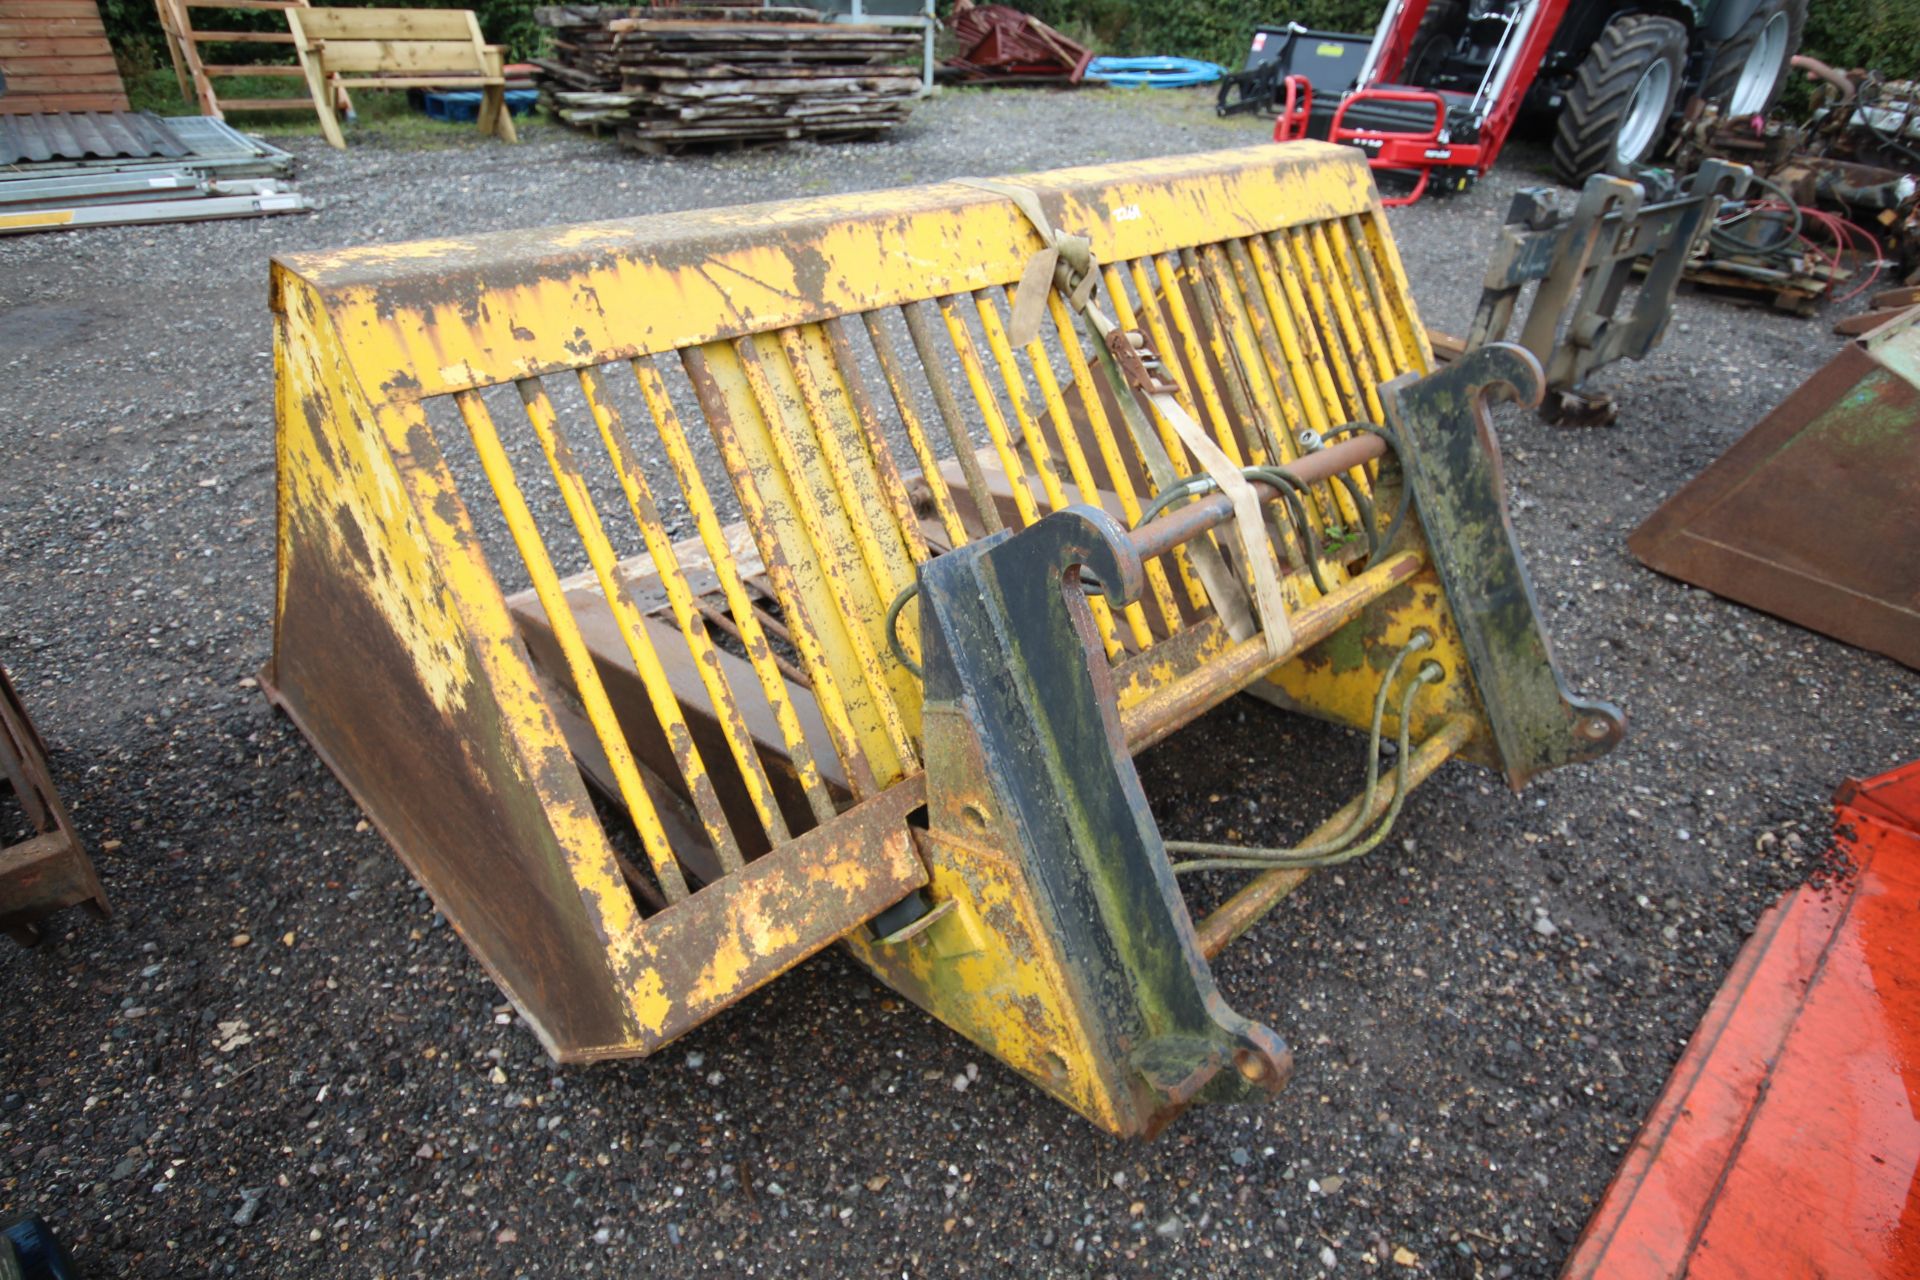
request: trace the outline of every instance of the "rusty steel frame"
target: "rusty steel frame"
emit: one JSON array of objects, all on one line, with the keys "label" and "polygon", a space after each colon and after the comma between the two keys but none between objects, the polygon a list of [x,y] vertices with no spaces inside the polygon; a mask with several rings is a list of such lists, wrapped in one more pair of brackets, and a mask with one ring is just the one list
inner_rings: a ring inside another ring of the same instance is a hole
[{"label": "rusty steel frame", "polygon": [[0,847],[0,928],[22,945],[33,945],[44,936],[44,917],[68,907],[85,904],[99,919],[110,913],[107,898],[53,781],[44,744],[4,669],[0,666],[0,778],[36,833],[28,839]]}]

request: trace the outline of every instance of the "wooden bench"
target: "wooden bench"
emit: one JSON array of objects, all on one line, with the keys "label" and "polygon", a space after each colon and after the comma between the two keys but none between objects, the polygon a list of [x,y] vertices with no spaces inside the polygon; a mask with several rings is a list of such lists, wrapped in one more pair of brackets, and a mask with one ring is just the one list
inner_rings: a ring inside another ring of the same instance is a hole
[{"label": "wooden bench", "polygon": [[485,44],[475,13],[461,10],[369,9],[293,7],[287,10],[288,23],[324,132],[331,145],[344,151],[346,144],[334,106],[333,90],[479,89],[483,96],[478,118],[479,129],[512,143],[518,140],[505,102],[504,47]]}]

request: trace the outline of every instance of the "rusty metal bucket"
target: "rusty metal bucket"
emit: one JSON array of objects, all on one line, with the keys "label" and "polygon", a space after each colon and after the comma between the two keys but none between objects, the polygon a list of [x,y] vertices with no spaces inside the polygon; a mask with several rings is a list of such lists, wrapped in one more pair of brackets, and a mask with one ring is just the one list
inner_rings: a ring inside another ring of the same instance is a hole
[{"label": "rusty metal bucket", "polygon": [[[1291,1058],[1279,1034],[1226,1008],[1206,962],[1305,874],[1285,867],[1254,877],[1213,917],[1190,917],[1130,756],[1242,689],[1409,744],[1403,769],[1328,821],[1343,831],[1392,815],[1406,790],[1457,755],[1512,779],[1606,751],[1621,732],[1617,712],[1567,695],[1552,667],[1504,516],[1486,398],[1539,399],[1539,365],[1497,343],[1436,374],[1364,162],[1344,149],[1305,143],[870,194],[284,259],[274,269],[280,479],[279,590],[269,692],[305,731],[558,1059],[648,1054],[836,939],[897,989],[1108,1130],[1147,1135],[1191,1103],[1264,1097],[1286,1081]],[[1060,243],[1079,243],[1079,276],[1046,274]],[[1117,327],[1104,338],[1089,328],[1088,294]],[[1251,608],[1266,562],[1277,590]]]},{"label": "rusty metal bucket", "polygon": [[0,843],[0,866],[0,928],[22,945],[32,945],[42,939],[44,917],[67,907],[85,904],[100,919],[110,914],[106,897],[51,778],[44,745],[4,669],[0,667],[0,782],[7,784],[0,794]]},{"label": "rusty metal bucket", "polygon": [[1850,343],[1717,460],[1652,514],[1628,539],[1629,550],[1649,568],[1920,669],[1920,307]]}]

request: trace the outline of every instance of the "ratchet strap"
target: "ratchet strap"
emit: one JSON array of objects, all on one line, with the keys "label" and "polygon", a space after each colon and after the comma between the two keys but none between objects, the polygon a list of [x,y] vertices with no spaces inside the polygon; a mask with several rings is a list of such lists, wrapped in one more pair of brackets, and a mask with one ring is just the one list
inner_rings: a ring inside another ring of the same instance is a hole
[{"label": "ratchet strap", "polygon": [[[1259,498],[1238,467],[1178,401],[1179,386],[1141,331],[1120,329],[1092,300],[1099,276],[1089,237],[1056,231],[1033,188],[991,180],[963,178],[956,181],[1012,200],[1040,236],[1044,247],[1030,258],[1015,289],[1008,337],[1021,347],[1038,339],[1048,290],[1056,288],[1078,317],[1094,348],[1157,491],[1164,492],[1183,479],[1140,406],[1141,398],[1168,424],[1233,507],[1243,566],[1253,586],[1254,606],[1269,655],[1277,661],[1293,651],[1293,636],[1279,577],[1278,560],[1267,534]],[[1203,536],[1188,545],[1189,558],[1227,632],[1236,640],[1246,640],[1256,630],[1245,594],[1209,538]]]}]

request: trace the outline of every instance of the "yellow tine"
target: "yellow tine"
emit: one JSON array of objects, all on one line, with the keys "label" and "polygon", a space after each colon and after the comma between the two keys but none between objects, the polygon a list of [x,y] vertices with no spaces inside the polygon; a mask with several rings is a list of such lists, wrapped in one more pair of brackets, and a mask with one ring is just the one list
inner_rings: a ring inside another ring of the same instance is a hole
[{"label": "yellow tine", "polygon": [[[1200,414],[1186,370],[1180,367],[1176,340],[1163,315],[1155,296],[1154,284],[1139,259],[1126,264],[1140,299],[1140,312],[1154,347],[1179,387],[1176,398],[1197,421]],[[1226,431],[1215,430],[1217,441],[1235,467],[1245,467],[1246,461],[1238,435],[1229,427]],[[1195,378],[1204,378],[1204,369],[1193,372]]]},{"label": "yellow tine", "polygon": [[1308,304],[1302,325],[1312,347],[1321,353],[1321,362],[1317,367],[1324,374],[1331,374],[1334,391],[1321,390],[1327,395],[1327,410],[1334,426],[1359,414],[1359,400],[1354,393],[1354,383],[1327,307],[1327,290],[1317,279],[1311,260],[1295,234],[1282,231],[1274,235],[1270,247],[1303,290]]},{"label": "yellow tine", "polygon": [[1384,339],[1387,353],[1378,359],[1396,375],[1414,369],[1415,365],[1403,344],[1371,253],[1365,245],[1365,234],[1356,215],[1349,214],[1333,228],[1336,237],[1343,243],[1350,258],[1357,263],[1373,306],[1362,309],[1376,343]]},{"label": "yellow tine", "polygon": [[853,410],[859,438],[864,442],[904,543],[914,564],[924,562],[930,553],[920,522],[882,425],[880,414],[860,370],[842,318],[835,316],[822,323],[832,353],[831,366],[838,375]]},{"label": "yellow tine", "polygon": [[890,682],[890,668],[907,681],[913,677],[890,658],[883,662],[875,645],[875,633],[893,594],[888,592],[878,601],[848,578],[846,570],[860,563],[860,549],[835,536],[830,517],[838,515],[851,526],[861,525],[852,512],[835,511],[821,501],[833,492],[832,480],[810,464],[816,460],[802,453],[802,439],[817,445],[821,436],[809,431],[801,406],[787,403],[768,375],[762,344],[770,357],[779,352],[779,339],[765,334],[734,339],[733,346],[766,426],[778,463],[788,477],[796,515],[814,552],[813,561],[842,608],[846,634],[873,706],[880,718],[903,775],[917,767],[917,754]]},{"label": "yellow tine", "polygon": [[[1154,256],[1153,261],[1159,292],[1165,299],[1165,309],[1172,329],[1179,334],[1193,385],[1205,406],[1217,439],[1225,449],[1236,439],[1235,420],[1224,402],[1202,344],[1201,332],[1187,306],[1185,297],[1169,260],[1162,256]],[[1246,424],[1248,455],[1255,465],[1265,465],[1268,456],[1253,423],[1244,414],[1240,421]],[[1132,264],[1136,290],[1144,297],[1150,294],[1153,285],[1146,278],[1140,260]]]},{"label": "yellow tine", "polygon": [[[1291,372],[1275,333],[1277,327],[1267,303],[1269,282],[1255,266],[1240,241],[1231,241],[1224,246],[1208,245],[1202,254],[1219,303],[1221,322],[1246,371],[1245,380],[1258,406],[1261,425],[1271,424],[1267,437],[1270,448],[1284,462],[1298,457],[1301,448],[1294,435],[1298,418],[1290,415],[1287,409],[1300,410],[1287,393],[1294,390]],[[1326,516],[1320,505],[1325,501],[1323,486],[1314,488],[1301,504],[1326,524]],[[1298,559],[1306,554],[1306,547],[1286,523],[1286,544]]]},{"label": "yellow tine", "polygon": [[1048,445],[1033,415],[1024,379],[999,316],[998,309],[990,294],[983,290],[971,294],[990,351],[1001,376],[1001,380],[1032,463],[1051,510],[1059,510],[1069,505]]},{"label": "yellow tine", "polygon": [[[1298,420],[1299,407],[1292,399],[1291,383],[1282,370],[1272,372],[1271,386],[1277,393],[1283,416],[1275,420],[1249,402],[1254,397],[1256,370],[1250,375],[1224,339],[1229,329],[1218,289],[1194,271],[1194,292],[1199,305],[1197,315],[1188,313],[1182,283],[1172,260],[1156,259],[1156,267],[1170,310],[1177,307],[1177,321],[1189,337],[1190,351],[1194,360],[1204,359],[1198,340],[1202,329],[1207,333],[1241,422],[1249,453],[1257,466],[1288,460],[1293,423]],[[1295,565],[1305,565],[1306,547],[1300,533],[1272,507],[1267,511],[1267,522]],[[1204,326],[1193,325],[1196,317],[1205,317]],[[1270,336],[1256,329],[1263,341],[1270,343]],[[1267,350],[1270,363],[1278,354]],[[1181,264],[1192,268],[1191,256]]]},{"label": "yellow tine", "polygon": [[[842,352],[852,359],[844,340],[837,348],[825,326],[807,326],[781,331],[781,346],[794,377],[821,457],[827,462],[832,494],[852,531],[878,601],[889,602],[916,578],[916,565],[926,557],[925,543],[889,450],[878,436],[878,420],[862,383],[845,381],[838,366]],[[896,702],[918,696],[918,679],[896,669],[889,681]],[[917,631],[899,630],[903,649],[917,666],[921,656]],[[884,605],[875,621],[884,625]],[[852,392],[859,385],[860,399]]]},{"label": "yellow tine", "polygon": [[1346,300],[1321,271],[1310,231],[1303,227],[1285,233],[1308,284],[1317,322],[1321,327],[1324,347],[1329,354],[1346,412],[1346,421],[1364,420],[1369,411],[1360,391],[1360,369],[1353,355],[1348,329],[1340,322],[1340,307]]},{"label": "yellow tine", "polygon": [[[1222,382],[1230,411],[1237,422],[1250,423],[1255,419],[1250,390],[1227,342],[1216,291],[1202,273],[1197,257],[1191,247],[1179,251],[1172,273],[1176,284],[1184,284],[1194,299],[1192,317],[1214,362],[1222,372]],[[1283,404],[1296,414],[1300,409],[1289,381],[1283,397]]]},{"label": "yellow tine", "polygon": [[[817,821],[823,823],[837,814],[832,799],[821,777],[772,650],[727,541],[726,536],[665,385],[651,356],[630,362],[667,457],[727,601],[727,605],[785,743],[789,759]],[[633,457],[626,430],[619,428],[619,447],[624,458]]]},{"label": "yellow tine", "polygon": [[1280,325],[1283,334],[1290,335],[1300,363],[1293,380],[1306,413],[1308,427],[1323,434],[1342,421],[1338,398],[1318,337],[1311,320],[1311,310],[1284,240],[1277,237],[1271,245],[1253,250],[1260,265],[1264,291],[1271,295],[1273,280],[1280,284],[1280,296],[1270,301],[1271,312],[1286,318]]},{"label": "yellow tine", "polygon": [[[1328,484],[1315,489],[1315,497],[1321,506],[1349,528],[1359,523],[1359,507],[1345,487]],[[1281,254],[1281,249],[1260,236],[1255,236],[1246,242],[1249,252],[1261,261],[1275,261]],[[1363,491],[1370,488],[1374,480],[1365,466],[1356,466],[1347,476]],[[1280,298],[1273,290],[1273,272],[1263,271],[1260,282],[1267,287],[1267,306],[1279,305]],[[1354,413],[1334,422],[1334,427],[1366,418],[1364,413]],[[1365,372],[1351,365],[1341,365],[1353,375],[1365,381]],[[1332,344],[1333,351],[1338,351],[1338,344]],[[1333,359],[1347,359],[1336,354]],[[1305,326],[1311,333],[1311,323]]]},{"label": "yellow tine", "polygon": [[[1384,313],[1376,281],[1370,277],[1348,237],[1349,218],[1328,222],[1324,228],[1330,261],[1329,274],[1356,295],[1352,304],[1361,331],[1367,371],[1363,379],[1370,395],[1370,404],[1379,409],[1378,389],[1401,371],[1381,323]],[[1364,464],[1347,473],[1353,482],[1370,492],[1377,470],[1373,464]],[[1383,420],[1376,416],[1373,421],[1378,424]]]},{"label": "yellow tine", "polygon": [[1407,351],[1414,360],[1412,368],[1423,375],[1434,368],[1434,357],[1426,330],[1411,311],[1411,290],[1397,251],[1389,224],[1382,211],[1372,210],[1362,220],[1367,248],[1390,300],[1390,312]]},{"label": "yellow tine", "polygon": [[672,686],[647,631],[643,615],[619,575],[619,557],[611,543],[571,449],[559,430],[556,413],[539,379],[523,379],[516,382],[529,421],[547,459],[564,502],[691,797],[694,807],[723,867],[730,872],[743,869],[744,860]]},{"label": "yellow tine", "polygon": [[804,598],[795,574],[774,531],[774,517],[742,439],[735,414],[758,413],[733,347],[723,339],[702,348],[683,348],[682,361],[734,484],[743,512],[784,611],[786,624],[812,680],[812,690],[858,798],[878,791],[875,775],[822,643],[807,613]]},{"label": "yellow tine", "polygon": [[599,372],[593,368],[578,369],[579,382],[627,502],[667,596],[677,626],[685,640],[718,723],[764,830],[773,845],[784,844],[791,837],[753,740],[722,669],[721,662],[661,520],[637,454],[616,406],[606,396]]},{"label": "yellow tine", "polygon": [[[1058,511],[1069,505],[1069,500],[1059,479],[1049,446],[1032,410],[1024,378],[999,316],[998,308],[990,293],[982,289],[971,296],[1027,448],[1051,510]],[[1110,607],[1102,597],[1091,596],[1089,603],[1105,648],[1110,658],[1121,651]],[[1083,500],[1094,501],[1092,494],[1085,494]]]},{"label": "yellow tine", "polygon": [[[1298,332],[1293,316],[1281,316],[1274,311],[1281,301],[1275,290],[1274,270],[1266,254],[1267,245],[1256,237],[1246,242],[1235,241],[1226,246],[1226,257],[1232,268],[1239,292],[1235,305],[1243,305],[1250,314],[1254,330],[1275,386],[1288,387],[1294,380],[1280,335],[1290,329]],[[1350,519],[1355,508],[1343,491],[1333,486],[1316,486],[1306,506],[1320,515],[1324,524],[1329,518],[1328,506],[1344,522]],[[1283,455],[1290,460],[1299,457],[1303,447],[1292,429],[1278,442]],[[1289,423],[1290,429],[1298,422],[1297,418]]]},{"label": "yellow tine", "polygon": [[[1102,265],[1102,281],[1118,325],[1123,329],[1138,329],[1138,322],[1119,275],[1111,264]],[[1174,558],[1177,571],[1192,606],[1196,608],[1210,608],[1210,603],[1203,588],[1194,575],[1183,549],[1177,550]],[[1171,427],[1157,412],[1150,414],[1168,456],[1183,467],[1191,465],[1184,447]],[[1137,456],[1141,456],[1144,470],[1145,457],[1138,441],[1132,441]],[[1149,468],[1147,476],[1148,484],[1154,484]]]},{"label": "yellow tine", "polygon": [[[1137,524],[1143,510],[1092,372],[1079,341],[1076,324],[1057,293],[1049,292],[1049,308],[1075,385],[1079,388],[1081,401],[1087,415],[1091,431],[1130,528]],[[1184,624],[1159,557],[1145,563],[1150,588],[1169,636],[1177,633]]]},{"label": "yellow tine", "polygon": [[1272,335],[1277,341],[1285,377],[1275,376],[1286,412],[1285,439],[1278,441],[1282,458],[1286,461],[1298,456],[1298,432],[1326,418],[1321,410],[1310,364],[1301,340],[1290,299],[1276,292],[1279,288],[1272,258],[1257,244],[1252,255],[1254,274],[1258,280],[1257,296],[1265,303],[1265,313],[1272,321]]},{"label": "yellow tine", "polygon": [[1237,352],[1251,338],[1253,351],[1252,364],[1244,376],[1248,390],[1261,410],[1258,421],[1267,447],[1277,462],[1287,462],[1299,454],[1295,434],[1303,415],[1291,373],[1275,334],[1276,324],[1265,305],[1260,274],[1237,241],[1227,243],[1223,252],[1226,269],[1221,272],[1217,295],[1219,320]]},{"label": "yellow tine", "polygon": [[1285,369],[1277,370],[1270,365],[1247,302],[1236,282],[1238,264],[1231,263],[1230,255],[1216,245],[1204,246],[1201,257],[1220,305],[1219,316],[1253,400],[1257,422],[1249,425],[1267,434],[1269,446],[1282,462],[1295,455],[1286,433],[1289,425],[1275,384],[1285,382]]},{"label": "yellow tine", "polygon": [[[862,315],[868,335],[911,447],[920,465],[922,478],[932,496],[933,504],[952,547],[960,547],[968,541],[966,531],[913,401],[912,388],[891,338],[875,313],[869,312]],[[829,324],[829,333],[835,337],[836,351],[847,342],[836,319]],[[844,354],[841,358],[843,369],[852,363]]]},{"label": "yellow tine", "polygon": [[[1245,245],[1237,241],[1222,246],[1207,246],[1206,259],[1210,276],[1216,283],[1223,322],[1235,346],[1249,365],[1248,382],[1264,412],[1270,412],[1270,398],[1280,398],[1280,390],[1295,383],[1283,349],[1276,335],[1280,325],[1274,320],[1272,282],[1268,272],[1255,264]],[[1287,419],[1284,415],[1273,419],[1279,427],[1272,440],[1275,451],[1288,462],[1299,456],[1301,447],[1294,433],[1294,420]],[[1325,486],[1318,486],[1302,503],[1324,526],[1329,519]]]},{"label": "yellow tine", "polygon": [[478,459],[493,488],[508,527],[560,647],[589,721],[607,756],[618,787],[668,902],[680,902],[690,893],[653,802],[630,751],[592,657],[565,598],[565,594],[488,411],[478,393],[466,390],[455,397],[476,449]]},{"label": "yellow tine", "polygon": [[901,541],[902,531],[887,529],[876,478],[859,463],[872,460],[865,455],[859,424],[851,418],[845,397],[830,397],[827,380],[831,372],[815,363],[821,354],[810,340],[816,335],[789,328],[778,333],[778,341],[798,389],[810,437],[826,467],[827,486],[821,496],[831,500],[820,503],[821,514],[833,511],[843,512],[876,599],[888,601],[914,578],[913,559]]},{"label": "yellow tine", "polygon": [[1011,443],[1007,426],[992,388],[964,320],[955,309],[951,298],[940,298],[938,305],[952,341],[961,359],[965,374],[1012,492],[1012,497],[1023,528],[1038,521],[1039,511],[1026,482],[1025,471]]},{"label": "yellow tine", "polygon": [[1367,331],[1367,324],[1373,320],[1373,311],[1361,295],[1358,306],[1349,295],[1354,277],[1354,264],[1343,256],[1336,268],[1332,232],[1339,223],[1329,226],[1312,226],[1308,237],[1313,243],[1313,261],[1318,261],[1322,279],[1332,285],[1332,304],[1346,333],[1346,348],[1354,360],[1354,374],[1359,380],[1359,390],[1365,395],[1372,422],[1381,422],[1380,385],[1394,375],[1379,360],[1379,330]]},{"label": "yellow tine", "polygon": [[1005,526],[997,506],[993,501],[973,445],[965,416],[946,374],[944,359],[925,316],[926,303],[917,301],[900,308],[941,416],[985,533],[997,532]]},{"label": "yellow tine", "polygon": [[1363,345],[1359,339],[1359,328],[1339,278],[1332,271],[1332,260],[1327,253],[1327,245],[1317,226],[1307,226],[1296,231],[1296,241],[1318,293],[1332,302],[1332,333],[1337,341],[1329,340],[1329,347],[1344,347],[1347,355],[1341,366],[1347,369],[1352,391],[1344,383],[1341,388],[1354,396],[1354,421],[1380,412],[1380,400],[1373,392],[1373,380],[1368,376]]},{"label": "yellow tine", "polygon": [[[1081,502],[1100,508],[1102,503],[1052,367],[1043,339],[1037,337],[1024,348],[1074,483],[1079,492]],[[1089,601],[1110,659],[1124,650],[1116,633],[1111,610],[1104,597],[1092,596]],[[1145,648],[1152,638],[1143,613],[1136,602],[1126,607],[1131,632],[1140,647]]]}]

